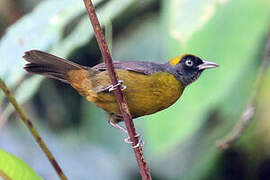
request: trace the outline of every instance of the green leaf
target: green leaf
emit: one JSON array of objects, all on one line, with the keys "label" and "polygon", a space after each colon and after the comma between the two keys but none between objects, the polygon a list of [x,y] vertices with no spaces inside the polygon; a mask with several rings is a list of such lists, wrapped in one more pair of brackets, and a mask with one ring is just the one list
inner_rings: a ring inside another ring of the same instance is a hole
[{"label": "green leaf", "polygon": [[168,21],[169,26],[168,28],[170,35],[181,43],[185,43],[192,35],[194,33],[204,26],[215,14],[219,10],[220,6],[224,6],[228,0],[206,0],[202,1],[198,0],[169,0],[162,3],[168,6],[166,12],[167,16],[169,16]]},{"label": "green leaf", "polygon": [[82,4],[75,0],[59,1],[53,0],[45,1],[35,8],[33,12],[25,16],[21,19],[15,24],[9,28],[7,32],[3,37],[0,43],[0,51],[1,59],[0,74],[4,79],[9,86],[15,84],[18,80],[25,72],[22,68],[25,62],[22,59],[24,52],[31,49],[37,49],[46,50],[56,42],[60,40],[63,29],[68,22],[77,15],[84,10]]},{"label": "green leaf", "polygon": [[[270,4],[265,1],[240,0],[238,1],[230,1],[224,6],[220,7],[205,26],[195,33],[184,46],[180,43],[172,38],[168,42],[168,47],[171,51],[171,55],[179,55],[179,53],[193,53],[207,60],[211,60],[220,64],[219,68],[204,72],[198,81],[188,87],[187,88],[179,101],[171,107],[159,113],[147,117],[146,126],[148,134],[147,137],[153,151],[164,151],[183,141],[187,136],[192,134],[198,130],[202,125],[207,117],[210,110],[215,109],[227,99],[239,99],[233,104],[238,109],[229,109],[235,111],[239,114],[243,104],[243,100],[233,96],[229,96],[239,87],[248,90],[253,79],[249,79],[249,83],[243,83],[243,79],[255,72],[258,67],[255,63],[260,58],[260,55],[263,50],[263,43],[268,30],[270,13],[269,8]],[[171,13],[167,5],[164,13]],[[183,6],[178,6],[179,11],[182,11]]]},{"label": "green leaf", "polygon": [[[0,75],[4,80],[8,87],[12,89],[20,84],[14,93],[14,95],[20,104],[24,103],[27,100],[35,93],[39,86],[42,78],[38,76],[34,76],[30,78],[24,78],[22,82],[21,79],[27,74],[23,69],[25,62],[22,58],[25,51],[32,49],[48,50],[52,45],[58,41],[60,41],[62,33],[67,23],[80,14],[84,9],[83,4],[75,0],[59,1],[53,0],[49,0],[43,2],[33,10],[33,12],[25,16],[15,24],[9,28],[7,32],[3,37],[0,43],[0,54],[1,58],[0,61],[1,64],[0,69]],[[13,110],[10,105],[5,110],[2,117],[8,117]],[[1,100],[3,96],[0,96]]]},{"label": "green leaf", "polygon": [[[73,30],[66,38],[54,44],[50,52],[57,55],[58,56],[67,56],[67,54],[80,47],[86,44],[94,35],[94,33],[92,29],[92,24],[91,26],[89,18],[85,13],[85,16],[82,16],[77,23],[76,27]],[[100,24],[104,26],[107,22],[113,20],[125,10],[131,7],[135,1],[136,0],[113,0],[115,1],[110,1],[108,2],[103,6],[97,9],[97,13],[99,20]],[[77,18],[76,21],[78,21]]]},{"label": "green leaf", "polygon": [[[61,1],[49,0],[45,1],[35,8],[33,12],[20,19],[17,23],[10,27],[7,32],[3,37],[0,43],[0,57],[1,55],[0,64],[1,62],[0,71],[0,75],[4,80],[8,87],[11,89],[19,84],[26,73],[23,69],[25,63],[22,57],[25,51],[32,49],[46,50],[60,39],[63,29],[68,22],[82,11],[84,10],[82,4],[75,0]],[[14,94],[20,104],[29,99],[38,88],[42,78],[36,76],[24,79]],[[9,106],[4,113],[8,116],[12,111],[12,110]]]},{"label": "green leaf", "polygon": [[38,180],[43,179],[39,176],[38,176],[36,172],[31,168],[22,160],[17,157],[6,152],[0,149],[0,180],[2,176],[2,178],[5,179],[4,177],[8,177],[13,180]]},{"label": "green leaf", "polygon": [[[0,43],[0,54],[1,58],[0,75],[4,80],[9,88],[11,89],[17,85],[26,73],[23,69],[25,62],[22,58],[25,51],[32,49],[37,49],[45,51],[48,51],[61,57],[66,57],[74,50],[88,43],[94,34],[88,17],[85,10],[84,4],[82,1],[72,0],[61,1],[55,0],[48,0],[41,3],[35,8],[33,12],[20,19],[17,23],[10,27]],[[103,23],[116,17],[122,12],[130,7],[136,0],[116,0],[107,2],[106,4],[97,9],[97,13],[101,15],[99,18],[102,25]],[[35,76],[25,79],[14,94],[20,104],[21,104],[28,100],[37,90],[43,77]],[[9,106],[5,111],[4,115],[6,117],[12,112],[12,108]],[[103,0],[95,0],[94,5],[99,3]],[[0,94],[0,99],[2,99],[2,94]]]}]

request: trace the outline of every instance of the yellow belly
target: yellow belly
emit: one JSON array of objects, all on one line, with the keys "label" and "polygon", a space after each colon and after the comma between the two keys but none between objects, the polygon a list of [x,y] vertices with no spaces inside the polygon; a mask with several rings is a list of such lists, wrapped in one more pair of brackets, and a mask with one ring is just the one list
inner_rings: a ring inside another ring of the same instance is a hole
[{"label": "yellow belly", "polygon": [[[172,75],[166,72],[161,72],[155,73],[151,75],[146,75],[134,72],[123,70],[116,70],[119,80],[123,80],[124,84],[127,88],[123,91],[132,116],[137,117],[154,113],[164,109],[168,107],[174,103],[181,95],[184,89],[179,81]],[[111,83],[109,77],[106,71],[105,71],[95,76],[91,82],[92,89],[88,91],[87,99],[95,103],[99,107],[111,114],[120,114],[120,111],[114,93],[94,93],[98,88],[103,87],[108,87]]]}]

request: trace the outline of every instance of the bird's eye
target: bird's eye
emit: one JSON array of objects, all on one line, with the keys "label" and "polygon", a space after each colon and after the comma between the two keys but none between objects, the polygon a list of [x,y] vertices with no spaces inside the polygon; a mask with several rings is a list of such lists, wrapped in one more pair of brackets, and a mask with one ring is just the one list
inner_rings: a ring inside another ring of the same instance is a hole
[{"label": "bird's eye", "polygon": [[186,60],[185,63],[186,66],[191,67],[192,67],[194,63],[192,63],[194,62],[190,60]]}]

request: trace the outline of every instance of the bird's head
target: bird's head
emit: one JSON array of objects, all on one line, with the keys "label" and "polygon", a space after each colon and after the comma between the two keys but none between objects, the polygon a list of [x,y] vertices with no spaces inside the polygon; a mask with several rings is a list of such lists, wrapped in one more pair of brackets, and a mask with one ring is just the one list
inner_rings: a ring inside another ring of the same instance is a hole
[{"label": "bird's head", "polygon": [[170,60],[167,64],[167,70],[171,73],[185,86],[186,86],[198,79],[198,78],[202,72],[206,69],[208,69],[218,67],[218,64],[212,62],[206,61],[203,60],[196,56],[189,54],[184,54],[184,55],[176,57]]}]

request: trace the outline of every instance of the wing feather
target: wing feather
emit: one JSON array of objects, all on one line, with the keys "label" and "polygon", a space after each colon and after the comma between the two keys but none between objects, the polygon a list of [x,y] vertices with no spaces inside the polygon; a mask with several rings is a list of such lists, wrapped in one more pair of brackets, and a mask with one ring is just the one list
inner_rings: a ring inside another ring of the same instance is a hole
[{"label": "wing feather", "polygon": [[[163,71],[163,67],[162,64],[155,63],[151,62],[139,61],[114,61],[114,67],[115,69],[132,71],[135,72],[148,75],[148,74],[152,74],[159,71]],[[105,65],[105,63],[101,63],[91,68],[92,69],[99,71],[106,71],[107,69]]]}]

